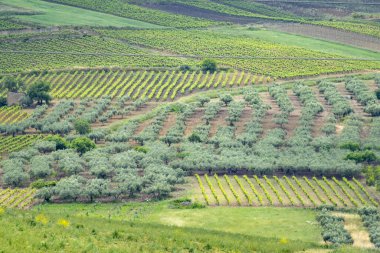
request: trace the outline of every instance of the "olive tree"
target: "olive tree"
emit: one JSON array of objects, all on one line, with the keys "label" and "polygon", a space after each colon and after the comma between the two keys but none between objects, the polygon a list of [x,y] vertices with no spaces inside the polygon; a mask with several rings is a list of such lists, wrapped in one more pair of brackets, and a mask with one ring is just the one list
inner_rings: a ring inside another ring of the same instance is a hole
[{"label": "olive tree", "polygon": [[83,178],[82,178],[78,176],[69,176],[71,177],[64,178],[60,180],[54,188],[54,190],[58,197],[62,199],[71,199],[75,201],[76,201],[78,197],[82,194],[83,190]]}]

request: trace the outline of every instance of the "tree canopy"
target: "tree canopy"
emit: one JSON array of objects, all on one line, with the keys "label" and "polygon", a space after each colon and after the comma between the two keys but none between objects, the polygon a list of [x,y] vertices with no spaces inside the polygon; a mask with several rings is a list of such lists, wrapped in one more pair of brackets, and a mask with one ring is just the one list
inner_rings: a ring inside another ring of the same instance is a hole
[{"label": "tree canopy", "polygon": [[48,83],[41,81],[40,81],[33,84],[28,88],[27,92],[27,96],[33,101],[37,101],[39,103],[37,104],[42,104],[44,102],[48,105],[52,98],[49,93],[49,92],[51,89],[50,85]]}]

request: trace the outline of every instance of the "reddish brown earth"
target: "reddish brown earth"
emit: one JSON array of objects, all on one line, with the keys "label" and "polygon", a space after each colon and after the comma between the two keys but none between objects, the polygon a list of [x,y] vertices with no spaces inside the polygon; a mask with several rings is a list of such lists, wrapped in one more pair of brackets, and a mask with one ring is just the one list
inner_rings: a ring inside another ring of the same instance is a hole
[{"label": "reddish brown earth", "polygon": [[261,136],[265,136],[268,131],[277,127],[273,120],[274,115],[278,114],[281,112],[279,107],[269,94],[268,92],[261,92],[259,94],[264,103],[270,105],[271,109],[268,110],[266,115],[263,120],[263,135]]},{"label": "reddish brown earth", "polygon": [[237,136],[243,133],[245,129],[245,125],[251,120],[252,116],[252,108],[250,107],[245,107],[243,111],[239,121],[234,125],[236,126],[235,135]]},{"label": "reddish brown earth", "polygon": [[219,127],[222,126],[227,126],[226,118],[228,117],[228,113],[227,108],[222,108],[218,114],[215,118],[215,119],[210,122],[211,127],[210,130],[209,137],[213,137],[216,133]]},{"label": "reddish brown earth", "polygon": [[192,133],[196,126],[202,124],[202,118],[204,114],[204,108],[197,108],[194,114],[186,120],[186,128],[184,134],[185,137],[189,136]]},{"label": "reddish brown earth", "polygon": [[312,136],[315,137],[320,136],[322,133],[322,127],[323,127],[331,112],[331,106],[327,104],[327,103],[324,97],[319,91],[317,87],[312,87],[312,88],[314,92],[315,96],[322,105],[324,109],[324,111],[318,114],[315,119],[312,131]]},{"label": "reddish brown earth", "polygon": [[177,117],[176,113],[169,113],[167,117],[159,134],[160,137],[165,136],[171,127],[176,123],[176,119]]},{"label": "reddish brown earth", "polygon": [[298,98],[293,92],[289,90],[288,93],[288,95],[295,109],[294,110],[290,115],[288,124],[286,124],[285,128],[287,131],[287,138],[289,138],[293,136],[294,130],[298,127],[299,119],[301,115],[302,108],[302,104],[300,102]]},{"label": "reddish brown earth", "polygon": [[[364,107],[356,100],[354,95],[346,89],[344,83],[340,83],[336,85],[338,92],[348,100],[356,115],[357,114],[360,116],[367,117],[371,116],[370,115],[364,112]],[[351,97],[352,97],[352,99],[348,98]]]}]

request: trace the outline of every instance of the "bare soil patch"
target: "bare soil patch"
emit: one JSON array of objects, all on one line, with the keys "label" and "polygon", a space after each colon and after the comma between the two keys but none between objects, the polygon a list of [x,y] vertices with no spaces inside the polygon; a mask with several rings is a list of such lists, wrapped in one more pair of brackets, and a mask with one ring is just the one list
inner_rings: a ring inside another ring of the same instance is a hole
[{"label": "bare soil patch", "polygon": [[219,127],[222,126],[227,126],[226,118],[228,117],[228,112],[226,108],[222,108],[215,119],[210,122],[211,127],[210,130],[209,137],[213,137],[216,133]]},{"label": "bare soil patch", "polygon": [[[340,94],[349,100],[351,106],[355,113],[360,115],[361,116],[366,117],[370,117],[370,115],[364,112],[364,108],[355,98],[353,94],[346,89],[343,83],[340,83],[335,86]],[[348,99],[351,97],[353,99]]]},{"label": "bare soil patch", "polygon": [[166,135],[170,128],[174,125],[176,121],[177,115],[176,113],[169,113],[169,114],[166,119],[161,130],[159,134],[161,137]]},{"label": "bare soil patch", "polygon": [[318,114],[315,119],[312,131],[312,136],[315,137],[320,136],[322,133],[322,128],[325,123],[331,112],[331,105],[328,105],[325,99],[321,93],[320,94],[317,87],[312,87],[315,96],[322,105],[324,109],[324,111]]},{"label": "bare soil patch", "polygon": [[295,95],[290,91],[288,91],[288,95],[295,109],[290,115],[289,117],[289,121],[285,128],[287,131],[287,138],[289,138],[292,136],[293,136],[294,131],[298,126],[299,121],[301,114],[302,109],[302,105],[299,100],[297,96]]},{"label": "bare soil patch", "polygon": [[263,120],[263,135],[262,137],[266,135],[266,133],[272,129],[276,128],[277,126],[273,119],[274,115],[278,114],[280,113],[280,109],[279,107],[269,94],[268,92],[263,92],[259,94],[264,103],[270,105],[271,109],[268,110]]},{"label": "bare soil patch", "polygon": [[186,128],[184,133],[185,137],[190,136],[193,131],[196,127],[202,123],[202,118],[204,114],[204,109],[202,108],[197,108],[194,114],[186,120]]},{"label": "bare soil patch", "polygon": [[249,122],[252,117],[252,108],[250,107],[245,107],[240,118],[240,120],[234,125],[236,126],[235,135],[237,135],[237,136],[243,133],[245,129],[245,125]]}]

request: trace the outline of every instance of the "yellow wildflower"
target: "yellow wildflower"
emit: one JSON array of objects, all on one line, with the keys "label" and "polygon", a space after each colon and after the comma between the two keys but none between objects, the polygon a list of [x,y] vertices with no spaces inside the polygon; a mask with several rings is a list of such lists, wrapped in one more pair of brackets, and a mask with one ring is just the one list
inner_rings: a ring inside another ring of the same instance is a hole
[{"label": "yellow wildflower", "polygon": [[38,223],[44,224],[44,225],[48,223],[49,222],[48,218],[44,215],[42,214],[40,214],[35,217],[35,221]]},{"label": "yellow wildflower", "polygon": [[64,219],[59,219],[57,223],[59,225],[65,228],[69,227],[70,226],[70,222]]}]

